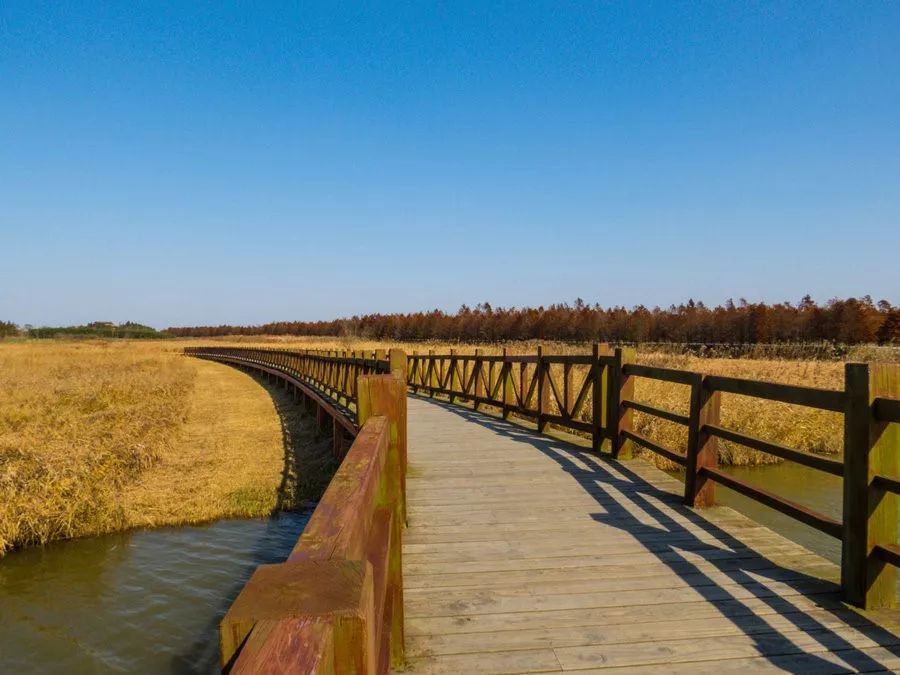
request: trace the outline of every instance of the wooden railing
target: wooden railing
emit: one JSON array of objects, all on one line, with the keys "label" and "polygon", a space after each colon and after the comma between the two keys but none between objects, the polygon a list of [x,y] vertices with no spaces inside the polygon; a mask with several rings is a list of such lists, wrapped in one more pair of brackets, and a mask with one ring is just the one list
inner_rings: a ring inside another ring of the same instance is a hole
[{"label": "wooden railing", "polygon": [[[612,428],[606,421],[613,418],[609,406],[613,401],[606,396],[610,370],[615,371],[622,350],[611,351],[607,346],[595,345],[592,355],[544,355],[540,347],[536,355],[510,355],[505,352],[501,355],[485,355],[477,351],[472,355],[461,355],[452,350],[447,354],[412,355],[408,357],[408,384],[413,391],[447,396],[451,402],[458,400],[473,402],[475,410],[484,405],[500,408],[505,419],[513,415],[534,421],[541,432],[549,424],[591,434],[594,448],[599,451],[604,438],[613,438]],[[583,379],[576,384],[572,376],[576,370],[582,371]],[[589,411],[589,421],[583,420],[584,413]]]},{"label": "wooden railing", "polygon": [[324,399],[349,420],[355,422],[357,399],[357,379],[363,375],[388,373],[391,369],[391,362],[384,351],[364,353],[303,350],[285,350],[260,348],[190,347],[185,349],[185,353],[192,356],[239,364],[259,366],[292,376],[314,393]]},{"label": "wooden railing", "polygon": [[[290,660],[304,672],[379,672],[402,661],[402,582],[400,563],[401,524],[405,521],[405,399],[402,394],[403,378],[412,391],[497,410],[504,418],[532,422],[538,431],[563,430],[590,438],[592,449],[625,460],[639,445],[685,468],[684,503],[699,508],[715,504],[715,485],[720,484],[842,541],[842,590],[847,601],[866,609],[896,606],[898,494],[900,490],[900,366],[875,364],[847,364],[842,391],[754,381],[636,364],[634,350],[597,345],[587,355],[514,354],[405,354],[400,351],[363,353],[227,348],[190,349],[191,355],[255,369],[283,382],[325,417],[333,417],[335,437],[356,439],[287,563],[259,568],[222,622],[222,656],[234,672],[252,672]],[[739,395],[827,410],[844,416],[844,453],[841,459],[811,454],[723,426],[720,417],[722,395]],[[840,521],[729,474],[718,467],[719,440],[728,440],[841,478],[844,515]],[[687,415],[635,399],[635,381],[642,378],[685,385]],[[639,434],[632,423],[635,411],[686,427],[687,443],[684,453]],[[386,424],[398,432],[388,438]]]},{"label": "wooden railing", "polygon": [[[637,445],[664,457],[685,469],[684,503],[700,508],[715,504],[715,484],[720,484],[842,541],[842,587],[846,600],[865,608],[896,606],[896,567],[900,561],[900,549],[897,545],[898,497],[900,490],[900,367],[888,364],[846,364],[844,390],[829,390],[748,380],[635,364],[634,350],[595,345],[590,355],[547,355],[539,347],[535,355],[434,353],[410,355],[408,384],[413,391],[498,409],[504,418],[517,417],[534,423],[540,433],[550,427],[590,436],[594,450],[606,449],[617,459],[629,459]],[[815,408],[844,415],[844,453],[841,459],[812,454],[724,427],[720,421],[721,395],[733,394]],[[743,445],[842,478],[843,517],[840,521],[729,474],[718,467],[718,439]],[[685,385],[689,396],[687,415],[635,400],[634,390],[637,377]],[[633,412],[647,414],[687,428],[687,445],[684,453],[661,444],[634,431]]]},{"label": "wooden railing", "polygon": [[406,362],[404,352],[393,349],[390,355],[340,355],[274,350],[218,348],[191,348],[187,354],[255,370],[291,386],[299,397],[336,417],[335,434],[349,425],[354,440],[286,563],[259,566],[220,623],[220,645],[223,670],[234,673],[285,672],[310,673],[383,673],[403,663],[403,637],[402,533],[405,521],[406,431]]}]

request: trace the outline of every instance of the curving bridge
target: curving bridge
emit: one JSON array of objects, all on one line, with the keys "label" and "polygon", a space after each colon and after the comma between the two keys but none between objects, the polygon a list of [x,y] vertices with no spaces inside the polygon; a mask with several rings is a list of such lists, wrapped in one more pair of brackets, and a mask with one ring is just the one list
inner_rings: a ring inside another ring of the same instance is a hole
[{"label": "curving bridge", "polygon": [[[345,459],[288,561],[258,569],[221,623],[223,667],[234,672],[346,673],[397,670],[426,673],[672,671],[880,672],[900,670],[900,616],[897,609],[897,496],[900,472],[900,379],[897,367],[848,364],[845,390],[833,391],[724,378],[636,365],[630,352],[598,346],[585,356],[379,353],[367,354],[227,348],[193,348],[189,354],[257,371],[289,387],[314,411]],[[720,426],[718,411],[722,394],[736,394],[828,409],[845,415],[844,460],[809,455]],[[840,522],[718,470],[717,438],[724,438],[842,477],[845,514]],[[842,565],[832,563],[730,509],[714,505],[717,482],[841,540]],[[683,384],[690,412],[683,416],[633,399],[637,376]],[[633,431],[632,413],[652,414],[687,427],[687,453],[681,454]],[[686,469],[684,482],[630,457],[636,444],[663,455]]]}]

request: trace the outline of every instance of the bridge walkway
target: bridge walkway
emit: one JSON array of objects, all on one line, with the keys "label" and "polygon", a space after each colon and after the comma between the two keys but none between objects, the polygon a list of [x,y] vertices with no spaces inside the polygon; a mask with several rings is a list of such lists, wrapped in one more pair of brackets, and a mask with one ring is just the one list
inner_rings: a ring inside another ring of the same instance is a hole
[{"label": "bridge walkway", "polygon": [[838,566],[724,506],[696,512],[680,504],[681,483],[643,461],[613,462],[570,444],[468,409],[412,396],[409,400],[408,530],[403,545],[408,672],[448,673],[581,671],[586,672],[743,672],[748,670],[802,672],[890,671],[900,669],[900,646],[894,610],[878,616],[880,625],[840,602]]}]

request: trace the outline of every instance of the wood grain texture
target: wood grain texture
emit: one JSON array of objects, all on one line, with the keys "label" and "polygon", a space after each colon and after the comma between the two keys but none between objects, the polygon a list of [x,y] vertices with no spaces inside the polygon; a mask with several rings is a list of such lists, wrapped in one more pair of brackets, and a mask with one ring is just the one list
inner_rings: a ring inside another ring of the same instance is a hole
[{"label": "wood grain texture", "polygon": [[333,625],[329,622],[306,617],[297,619],[272,620],[260,621],[244,645],[233,666],[231,671],[254,675],[335,675]]},{"label": "wood grain texture", "polygon": [[707,672],[757,670],[819,672],[896,669],[900,645],[897,634],[881,626],[896,619],[895,614],[872,616],[841,603],[838,566],[727,508],[714,506],[698,512],[683,505],[681,483],[640,460],[616,462],[563,442],[464,408],[413,396],[409,400],[408,528],[403,545],[408,673],[448,673],[643,670]]}]

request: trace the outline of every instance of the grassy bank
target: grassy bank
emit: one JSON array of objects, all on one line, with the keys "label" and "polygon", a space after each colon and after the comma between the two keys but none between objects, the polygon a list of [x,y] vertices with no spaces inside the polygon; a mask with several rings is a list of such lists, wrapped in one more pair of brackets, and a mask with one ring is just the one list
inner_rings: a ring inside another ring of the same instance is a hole
[{"label": "grassy bank", "polygon": [[315,439],[311,424],[276,394],[276,400],[246,374],[224,366],[182,358],[178,347],[156,343],[91,341],[74,343],[38,341],[0,344],[0,554],[14,547],[141,526],[197,522],[224,516],[257,516],[317,496],[322,486],[320,471],[330,470],[325,443]]}]

